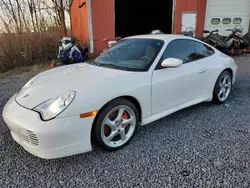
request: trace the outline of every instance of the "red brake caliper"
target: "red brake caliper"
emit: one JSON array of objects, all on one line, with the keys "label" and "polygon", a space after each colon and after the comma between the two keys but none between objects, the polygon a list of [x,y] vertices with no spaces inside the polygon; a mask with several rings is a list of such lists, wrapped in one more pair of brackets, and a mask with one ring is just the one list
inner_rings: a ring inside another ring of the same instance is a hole
[{"label": "red brake caliper", "polygon": [[[128,119],[129,118],[127,112],[124,112],[122,116],[123,119]],[[125,128],[128,128],[129,124],[127,124],[126,123]]]}]

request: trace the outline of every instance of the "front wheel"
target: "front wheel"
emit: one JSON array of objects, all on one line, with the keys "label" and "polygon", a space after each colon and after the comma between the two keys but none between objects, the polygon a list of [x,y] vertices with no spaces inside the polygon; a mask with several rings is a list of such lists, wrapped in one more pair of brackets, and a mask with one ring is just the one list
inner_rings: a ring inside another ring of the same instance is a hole
[{"label": "front wheel", "polygon": [[216,103],[222,104],[223,103],[227,100],[231,92],[232,86],[232,76],[230,72],[224,70],[217,80],[214,90],[213,95],[213,101]]},{"label": "front wheel", "polygon": [[120,149],[129,143],[133,137],[135,133],[138,123],[139,116],[138,111],[134,104],[129,101],[125,99],[117,99],[107,104],[98,116],[93,129],[92,136],[99,147],[106,150],[114,151]]}]

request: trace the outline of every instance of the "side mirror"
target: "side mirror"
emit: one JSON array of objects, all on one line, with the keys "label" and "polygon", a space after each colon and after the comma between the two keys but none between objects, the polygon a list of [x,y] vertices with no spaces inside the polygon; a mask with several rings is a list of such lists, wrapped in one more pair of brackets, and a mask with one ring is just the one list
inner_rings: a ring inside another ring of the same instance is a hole
[{"label": "side mirror", "polygon": [[175,68],[181,66],[183,63],[183,61],[179,59],[173,58],[168,58],[164,60],[161,64],[162,67]]},{"label": "side mirror", "polygon": [[207,30],[204,30],[203,33],[205,34],[209,34],[211,32]]}]

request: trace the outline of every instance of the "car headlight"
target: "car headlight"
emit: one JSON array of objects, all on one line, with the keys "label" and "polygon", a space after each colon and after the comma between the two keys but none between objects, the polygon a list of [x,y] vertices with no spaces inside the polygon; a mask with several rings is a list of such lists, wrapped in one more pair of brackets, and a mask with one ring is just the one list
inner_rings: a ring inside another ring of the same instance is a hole
[{"label": "car headlight", "polygon": [[47,121],[52,119],[54,118],[62,112],[71,104],[75,97],[76,93],[75,91],[71,91],[64,94],[59,97],[50,99],[40,104],[34,108],[32,109],[35,111],[39,112],[41,115],[43,120]]}]

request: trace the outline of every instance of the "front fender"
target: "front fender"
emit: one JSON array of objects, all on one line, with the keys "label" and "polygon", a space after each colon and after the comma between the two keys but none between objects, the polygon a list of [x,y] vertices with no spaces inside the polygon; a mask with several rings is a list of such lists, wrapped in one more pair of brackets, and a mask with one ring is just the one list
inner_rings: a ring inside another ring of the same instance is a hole
[{"label": "front fender", "polygon": [[79,115],[83,113],[91,112],[96,110],[100,110],[103,106],[112,100],[119,97],[124,96],[130,96],[136,99],[140,104],[142,111],[142,118],[147,117],[151,115],[151,76],[147,71],[142,73],[135,74],[128,76],[124,76],[116,79],[102,81],[98,83],[94,83],[82,88],[76,89],[76,95],[75,99],[67,109],[58,116],[61,117],[67,117]]}]

